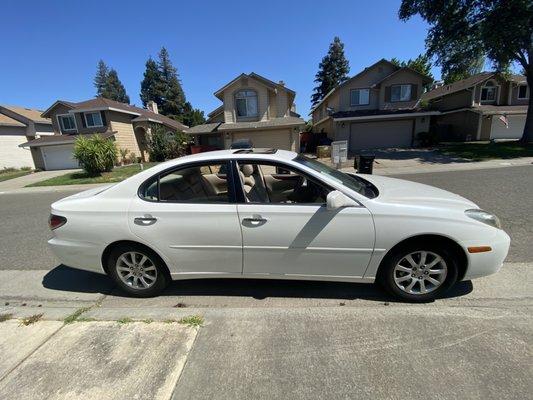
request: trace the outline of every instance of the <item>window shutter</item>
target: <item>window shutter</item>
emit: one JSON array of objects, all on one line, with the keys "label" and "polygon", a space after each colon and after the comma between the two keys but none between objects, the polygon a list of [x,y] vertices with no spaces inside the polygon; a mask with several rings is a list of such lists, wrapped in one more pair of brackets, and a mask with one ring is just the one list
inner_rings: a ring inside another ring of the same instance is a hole
[{"label": "window shutter", "polygon": [[387,86],[386,88],[385,86],[385,97],[384,101],[386,102],[390,102],[391,100],[391,86]]},{"label": "window shutter", "polygon": [[101,118],[102,120],[102,124],[104,127],[108,125],[107,124],[105,113],[104,111],[100,111]]},{"label": "window shutter", "polygon": [[415,100],[417,99],[417,95],[418,85],[414,84],[412,84],[411,87],[411,100]]},{"label": "window shutter", "polygon": [[[83,129],[84,128],[88,128],[87,127],[85,119],[85,115],[84,114],[80,114],[79,113],[82,124]],[[76,119],[76,114],[73,114],[73,118]]]}]

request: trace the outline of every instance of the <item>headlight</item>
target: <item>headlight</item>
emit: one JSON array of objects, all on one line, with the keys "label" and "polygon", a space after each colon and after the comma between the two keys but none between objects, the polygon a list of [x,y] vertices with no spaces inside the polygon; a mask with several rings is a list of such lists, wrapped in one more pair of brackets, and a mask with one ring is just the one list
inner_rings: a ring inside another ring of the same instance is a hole
[{"label": "headlight", "polygon": [[465,211],[465,214],[469,217],[478,221],[494,227],[500,229],[501,229],[501,225],[500,221],[498,217],[490,213],[480,209],[470,209]]}]

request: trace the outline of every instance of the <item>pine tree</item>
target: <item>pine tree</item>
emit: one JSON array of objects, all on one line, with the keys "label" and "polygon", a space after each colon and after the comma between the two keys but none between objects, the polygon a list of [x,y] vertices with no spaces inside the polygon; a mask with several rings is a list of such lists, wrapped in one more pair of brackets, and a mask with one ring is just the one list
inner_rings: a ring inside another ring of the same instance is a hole
[{"label": "pine tree", "polygon": [[118,101],[124,103],[128,103],[129,105],[130,100],[123,85],[120,80],[117,73],[115,69],[110,69],[107,76],[105,88],[103,94],[102,92],[102,97],[112,100]]},{"label": "pine tree", "polygon": [[109,71],[108,67],[103,60],[99,60],[97,67],[97,72],[93,82],[96,89],[96,97],[102,97],[103,93],[104,93],[108,75]]},{"label": "pine tree", "polygon": [[348,79],[348,74],[350,70],[349,63],[344,54],[344,44],[341,42],[339,37],[335,37],[332,43],[330,44],[328,54],[324,57],[319,65],[319,70],[315,76],[314,82],[317,83],[311,98],[312,106],[316,105],[330,91]]},{"label": "pine tree", "polygon": [[205,123],[206,119],[205,120],[204,112],[198,109],[193,109],[191,103],[187,102],[185,104],[183,116],[179,119],[182,123],[190,127],[191,127]]},{"label": "pine tree", "polygon": [[140,97],[145,108],[149,101],[153,101],[157,104],[159,109],[162,109],[164,96],[161,75],[158,69],[157,63],[150,57],[146,63],[146,67],[143,80],[141,82],[141,90]]},{"label": "pine tree", "polygon": [[168,116],[179,117],[185,113],[185,106],[186,100],[176,68],[172,64],[169,54],[165,47],[162,47],[158,57],[158,66],[163,88],[163,101],[161,107],[161,113]]},{"label": "pine tree", "polygon": [[429,58],[426,54],[421,54],[413,60],[411,58],[407,61],[401,61],[394,57],[389,61],[399,67],[408,67],[416,71],[433,79],[433,76],[431,72],[432,64]]}]

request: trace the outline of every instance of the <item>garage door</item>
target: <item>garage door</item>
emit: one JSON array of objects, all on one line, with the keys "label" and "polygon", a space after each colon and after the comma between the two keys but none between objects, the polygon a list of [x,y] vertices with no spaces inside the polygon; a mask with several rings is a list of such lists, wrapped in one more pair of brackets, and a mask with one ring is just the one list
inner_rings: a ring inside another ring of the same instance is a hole
[{"label": "garage door", "polygon": [[69,169],[78,168],[78,162],[74,159],[72,154],[73,150],[73,145],[59,145],[55,146],[45,146],[41,147],[44,159],[45,165],[47,170],[52,170]]},{"label": "garage door", "polygon": [[250,139],[256,148],[274,148],[286,150],[291,150],[290,135],[290,130],[285,130],[283,131],[268,131],[248,133],[233,133],[233,141],[240,139]]},{"label": "garage door", "polygon": [[[10,132],[7,134],[0,134],[0,169],[7,168],[35,167],[31,153],[28,148],[20,148],[19,145],[28,141],[25,135],[12,134]],[[23,133],[25,134],[25,127]]]},{"label": "garage door", "polygon": [[397,120],[395,121],[356,123],[352,123],[350,128],[349,151],[356,151],[366,149],[386,148],[395,147],[407,147],[411,146],[413,122],[412,120]]},{"label": "garage door", "polygon": [[508,124],[508,129],[503,121],[502,122],[496,114],[492,118],[491,134],[490,139],[519,139],[522,137],[523,131],[525,125],[526,115],[507,116]]}]

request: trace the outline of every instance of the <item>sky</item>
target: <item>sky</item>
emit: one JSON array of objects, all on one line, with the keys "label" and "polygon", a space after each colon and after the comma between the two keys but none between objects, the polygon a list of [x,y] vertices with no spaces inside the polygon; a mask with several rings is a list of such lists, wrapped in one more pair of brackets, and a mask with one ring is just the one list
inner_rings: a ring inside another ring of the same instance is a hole
[{"label": "sky", "polygon": [[[423,52],[427,26],[418,16],[404,23],[397,16],[400,0],[357,1],[236,1],[136,1],[40,1],[2,0],[0,34],[3,39],[0,60],[0,104],[17,105],[44,110],[57,100],[80,101],[95,97],[93,82],[98,60],[102,59],[112,68],[116,69],[133,105],[142,106],[139,96],[140,85],[148,56],[156,57],[162,45],[166,47],[179,74],[187,100],[207,114],[222,103],[212,94],[240,74],[254,72],[274,81],[283,80],[290,89],[295,90],[297,111],[307,120],[310,107],[310,99],[319,62],[325,56],[334,37],[339,36],[345,45],[345,55],[349,61],[352,75],[382,58],[408,60]],[[440,69],[434,68],[433,75],[440,78]]]}]

